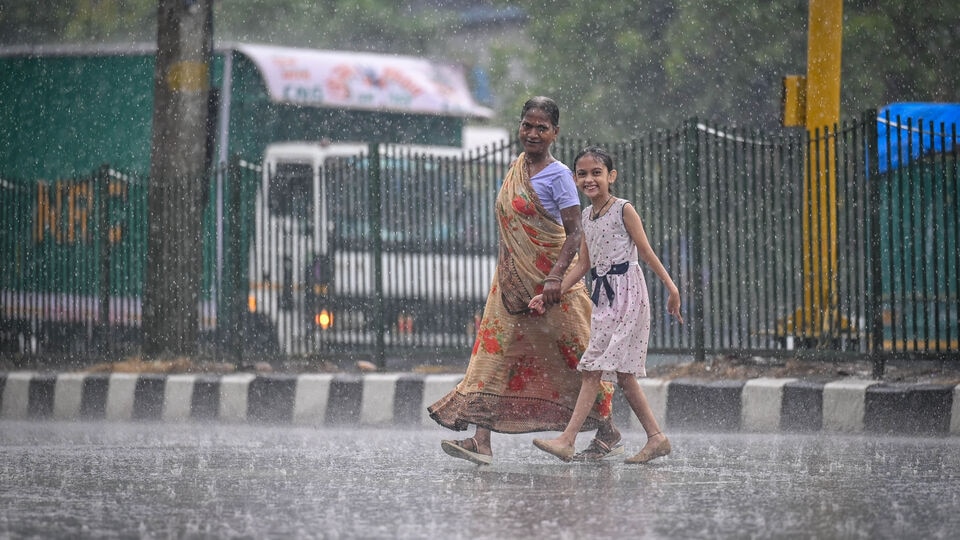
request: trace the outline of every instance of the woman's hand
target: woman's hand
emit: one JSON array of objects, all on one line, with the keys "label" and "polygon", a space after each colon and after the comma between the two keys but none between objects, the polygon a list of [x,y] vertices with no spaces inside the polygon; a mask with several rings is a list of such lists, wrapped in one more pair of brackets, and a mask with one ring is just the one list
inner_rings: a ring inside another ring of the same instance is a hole
[{"label": "woman's hand", "polygon": [[562,295],[562,282],[558,279],[553,279],[544,281],[542,293],[543,301],[544,305],[552,305],[560,302]]}]

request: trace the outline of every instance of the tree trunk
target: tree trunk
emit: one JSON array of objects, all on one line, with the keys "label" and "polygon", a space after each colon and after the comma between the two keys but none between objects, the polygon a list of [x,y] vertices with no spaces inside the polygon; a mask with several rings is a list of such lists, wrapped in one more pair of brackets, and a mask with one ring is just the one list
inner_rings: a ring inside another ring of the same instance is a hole
[{"label": "tree trunk", "polygon": [[157,52],[154,79],[154,107],[148,204],[149,235],[143,306],[144,355],[149,358],[196,355],[198,340],[198,310],[202,269],[202,244],[201,223],[204,195],[208,183],[207,136],[212,45],[212,0],[158,0],[158,27]]}]

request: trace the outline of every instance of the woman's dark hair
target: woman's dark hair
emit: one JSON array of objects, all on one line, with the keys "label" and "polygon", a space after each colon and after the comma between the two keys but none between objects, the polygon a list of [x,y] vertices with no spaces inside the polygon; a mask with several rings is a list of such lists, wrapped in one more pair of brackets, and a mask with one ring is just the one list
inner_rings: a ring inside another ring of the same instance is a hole
[{"label": "woman's dark hair", "polygon": [[574,167],[576,167],[576,163],[583,157],[587,155],[591,155],[601,161],[606,167],[610,171],[614,170],[614,164],[612,156],[604,149],[598,146],[588,146],[578,153],[573,162]]},{"label": "woman's dark hair", "polygon": [[521,121],[530,109],[540,110],[547,114],[554,127],[559,126],[560,110],[556,102],[551,98],[543,96],[538,96],[528,99],[522,108],[521,117]]}]

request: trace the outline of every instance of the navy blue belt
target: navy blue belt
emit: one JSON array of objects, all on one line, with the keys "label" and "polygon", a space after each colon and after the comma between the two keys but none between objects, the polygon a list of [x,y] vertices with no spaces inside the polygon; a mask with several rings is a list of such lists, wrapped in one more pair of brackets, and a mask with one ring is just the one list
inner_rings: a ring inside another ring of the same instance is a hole
[{"label": "navy blue belt", "polygon": [[591,298],[594,304],[598,306],[601,285],[603,287],[609,303],[612,303],[614,296],[613,288],[607,279],[607,275],[612,275],[625,274],[629,267],[630,261],[612,265],[604,275],[598,276],[596,271],[596,267],[591,268],[591,277],[594,279],[593,290]]}]

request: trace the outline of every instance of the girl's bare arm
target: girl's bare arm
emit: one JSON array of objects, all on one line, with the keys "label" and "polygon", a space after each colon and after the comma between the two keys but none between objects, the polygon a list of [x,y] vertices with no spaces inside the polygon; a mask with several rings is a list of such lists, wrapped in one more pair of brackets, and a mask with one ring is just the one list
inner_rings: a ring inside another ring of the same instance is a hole
[{"label": "girl's bare arm", "polygon": [[661,261],[649,243],[641,218],[631,203],[624,205],[623,214],[624,225],[637,247],[639,256],[649,268],[651,268],[667,288],[669,293],[667,308],[668,312],[682,324],[683,320],[680,311],[680,297],[678,288],[666,270]]}]

